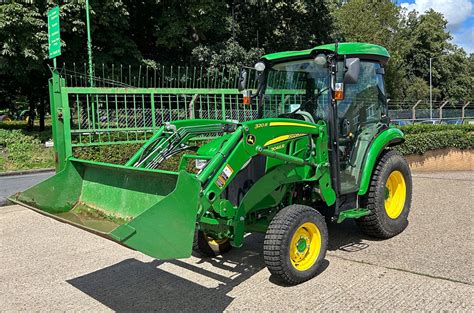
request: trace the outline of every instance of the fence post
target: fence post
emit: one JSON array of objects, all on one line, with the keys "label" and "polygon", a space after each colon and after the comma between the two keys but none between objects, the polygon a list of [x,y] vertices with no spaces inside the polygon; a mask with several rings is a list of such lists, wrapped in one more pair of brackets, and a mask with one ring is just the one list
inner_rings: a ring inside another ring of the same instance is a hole
[{"label": "fence post", "polygon": [[464,122],[465,116],[465,109],[470,103],[470,101],[469,101],[464,105],[462,107],[462,114],[461,118],[462,122]]},{"label": "fence post", "polygon": [[222,120],[226,120],[225,102],[225,92],[222,92],[221,95],[221,106],[222,116]]},{"label": "fence post", "polygon": [[156,129],[156,118],[155,113],[156,115],[155,105],[154,96],[154,92],[151,92],[150,95],[150,104],[151,108],[152,126],[153,130]]},{"label": "fence post", "polygon": [[450,101],[448,100],[449,101],[445,101],[440,107],[440,115],[439,119],[441,120],[443,117],[443,109],[445,105]]},{"label": "fence post", "polygon": [[72,156],[71,141],[69,107],[63,107],[64,103],[62,103],[63,97],[61,93],[61,88],[65,86],[65,82],[63,78],[61,78],[59,72],[55,69],[52,77],[49,81],[50,107],[52,119],[52,129],[54,145],[54,155],[56,172],[59,172],[64,169],[68,157]]},{"label": "fence post", "polygon": [[189,104],[189,119],[194,119],[195,117],[195,112],[194,107],[195,101],[198,96],[198,94],[194,94]]},{"label": "fence post", "polygon": [[416,108],[422,100],[418,100],[414,106],[412,108],[412,117],[413,123],[415,122],[416,118]]}]

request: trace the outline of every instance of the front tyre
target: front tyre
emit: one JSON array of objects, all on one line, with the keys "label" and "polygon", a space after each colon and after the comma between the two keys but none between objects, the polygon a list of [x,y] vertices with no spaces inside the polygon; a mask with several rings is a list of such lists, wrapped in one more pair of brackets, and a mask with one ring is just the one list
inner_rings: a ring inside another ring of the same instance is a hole
[{"label": "front tyre", "polygon": [[310,207],[302,205],[290,205],[278,212],[271,222],[266,233],[263,250],[264,250],[264,259],[270,273],[285,283],[293,285],[301,283],[310,279],[316,275],[325,257],[328,240],[328,233],[326,224],[322,215],[314,209]]},{"label": "front tyre", "polygon": [[411,173],[408,164],[401,154],[393,150],[386,150],[380,158],[373,173],[368,192],[361,199],[361,207],[369,209],[372,213],[356,220],[356,221],[362,232],[373,237],[384,238],[390,238],[400,233],[407,227],[412,195],[412,182]]},{"label": "front tyre", "polygon": [[214,239],[206,235],[206,233],[201,230],[196,231],[196,232],[193,244],[193,249],[199,256],[206,257],[213,257],[224,254],[231,250],[232,247],[228,238],[220,239]]}]

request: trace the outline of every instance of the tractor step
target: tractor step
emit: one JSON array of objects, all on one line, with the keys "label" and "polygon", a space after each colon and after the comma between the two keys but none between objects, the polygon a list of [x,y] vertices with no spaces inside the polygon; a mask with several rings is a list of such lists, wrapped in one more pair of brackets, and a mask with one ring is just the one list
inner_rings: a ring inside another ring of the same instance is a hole
[{"label": "tractor step", "polygon": [[352,218],[354,219],[369,215],[372,212],[368,209],[364,208],[356,208],[348,210],[347,210],[340,212],[339,217],[338,215],[337,223],[341,223],[342,222],[346,219],[348,218]]}]

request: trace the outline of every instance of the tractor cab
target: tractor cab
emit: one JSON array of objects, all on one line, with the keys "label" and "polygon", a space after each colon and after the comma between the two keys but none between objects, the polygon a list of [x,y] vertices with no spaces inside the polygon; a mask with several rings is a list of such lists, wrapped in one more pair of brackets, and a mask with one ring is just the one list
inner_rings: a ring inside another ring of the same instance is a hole
[{"label": "tractor cab", "polygon": [[273,103],[281,103],[284,112],[277,117],[295,119],[313,123],[323,120],[334,130],[334,137],[330,144],[334,145],[333,168],[338,168],[334,183],[342,195],[358,191],[364,158],[371,143],[377,134],[388,127],[387,104],[384,82],[384,64],[388,61],[389,55],[386,49],[380,46],[363,43],[340,43],[320,46],[308,50],[283,52],[266,55],[254,66],[260,75],[256,94],[252,96],[258,101],[260,118],[268,117],[266,108],[271,107]]}]

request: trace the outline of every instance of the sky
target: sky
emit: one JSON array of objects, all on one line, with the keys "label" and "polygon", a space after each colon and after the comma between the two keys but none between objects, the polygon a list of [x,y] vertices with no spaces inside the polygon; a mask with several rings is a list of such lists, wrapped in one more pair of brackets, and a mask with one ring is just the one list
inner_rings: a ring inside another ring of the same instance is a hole
[{"label": "sky", "polygon": [[414,9],[420,13],[422,13],[431,8],[443,14],[448,22],[447,27],[453,37],[453,42],[462,47],[469,53],[474,53],[474,4],[472,0],[401,0],[399,2],[402,7],[408,8],[410,11]]}]

